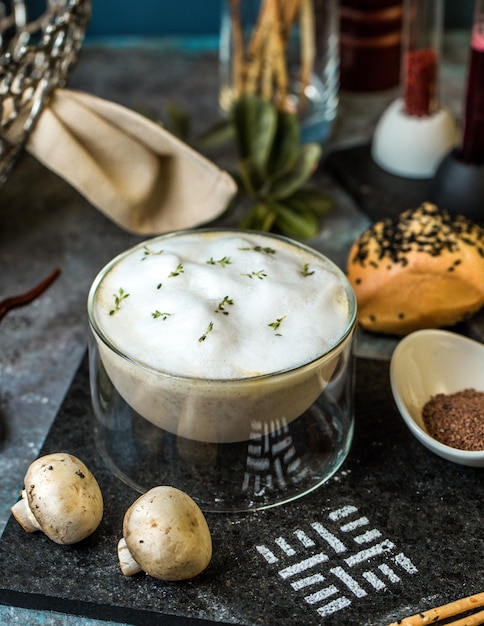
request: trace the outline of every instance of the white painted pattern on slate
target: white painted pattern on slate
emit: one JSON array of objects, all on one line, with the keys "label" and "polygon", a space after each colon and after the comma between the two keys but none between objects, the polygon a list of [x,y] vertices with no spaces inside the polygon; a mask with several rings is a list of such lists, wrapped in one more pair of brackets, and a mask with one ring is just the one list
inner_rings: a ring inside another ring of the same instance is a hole
[{"label": "white painted pattern on slate", "polygon": [[274,570],[283,581],[287,581],[294,592],[300,594],[301,600],[316,611],[323,618],[345,609],[353,603],[373,593],[381,592],[394,585],[402,584],[402,577],[416,574],[418,570],[407,555],[400,551],[396,552],[396,546],[390,539],[384,538],[380,530],[372,527],[368,517],[361,514],[355,505],[345,505],[329,512],[324,520],[311,520],[282,536],[275,537],[273,541],[256,547],[257,551]]}]

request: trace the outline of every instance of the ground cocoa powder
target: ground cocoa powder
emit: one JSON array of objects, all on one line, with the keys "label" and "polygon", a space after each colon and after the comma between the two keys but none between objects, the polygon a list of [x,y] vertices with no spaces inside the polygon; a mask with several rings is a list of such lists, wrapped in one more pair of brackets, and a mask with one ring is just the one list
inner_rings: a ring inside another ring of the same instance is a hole
[{"label": "ground cocoa powder", "polygon": [[454,448],[471,451],[484,450],[484,392],[480,392],[473,389],[467,389],[451,394],[438,394],[432,397],[424,406],[422,412],[423,421],[429,435],[438,441]]}]

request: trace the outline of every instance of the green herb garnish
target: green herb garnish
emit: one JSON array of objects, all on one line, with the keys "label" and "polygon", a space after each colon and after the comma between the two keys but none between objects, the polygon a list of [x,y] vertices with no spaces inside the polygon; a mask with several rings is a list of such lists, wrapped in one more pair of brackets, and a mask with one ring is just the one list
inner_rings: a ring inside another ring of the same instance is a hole
[{"label": "green herb garnish", "polygon": [[174,277],[178,276],[183,273],[184,273],[184,269],[182,263],[179,263],[174,271],[171,272],[168,277]]},{"label": "green herb garnish", "polygon": [[[268,326],[272,328],[276,331],[278,330],[281,324],[286,317],[287,316],[284,316],[280,318],[275,319],[277,320],[273,322],[268,324]],[[278,335],[280,335],[280,333],[275,333]]]},{"label": "green herb garnish", "polygon": [[160,255],[164,253],[164,250],[155,251],[151,250],[148,246],[144,246],[144,252],[142,260],[141,258],[142,261],[146,259],[149,256],[156,255]]},{"label": "green herb garnish", "polygon": [[214,265],[218,264],[224,267],[232,263],[231,258],[226,256],[218,260],[215,260],[211,257],[209,261],[206,262],[207,264]]},{"label": "green herb garnish", "polygon": [[115,299],[115,304],[114,309],[112,309],[109,313],[110,316],[114,315],[119,309],[120,311],[121,303],[122,301],[128,297],[129,297],[129,294],[125,292],[123,288],[119,288],[118,294],[113,294],[113,295]]},{"label": "green herb garnish", "polygon": [[205,333],[197,340],[200,342],[204,342],[207,337],[208,334],[212,331],[214,326],[213,322],[210,322]]},{"label": "green herb garnish", "polygon": [[155,312],[151,313],[151,316],[155,319],[160,318],[161,316],[162,320],[166,320],[167,318],[168,317],[172,315],[172,313],[165,312],[161,312],[157,310]]},{"label": "green herb garnish", "polygon": [[307,277],[315,273],[314,270],[310,271],[309,270],[309,263],[305,263],[302,270],[301,271],[302,276]]},{"label": "green herb garnish", "polygon": [[240,250],[245,251],[253,251],[260,252],[268,254],[276,254],[276,250],[269,247],[264,247],[256,245],[257,246],[249,247],[239,248]]},{"label": "green herb garnish", "polygon": [[224,309],[225,304],[226,305],[233,305],[234,303],[233,299],[232,299],[227,296],[225,296],[221,302],[220,301],[218,305],[214,312],[217,313],[221,312],[225,315],[229,315],[229,312]]},{"label": "green herb garnish", "polygon": [[250,278],[257,278],[261,280],[263,280],[263,278],[267,277],[267,275],[264,270],[260,270],[256,272],[254,271],[250,273],[243,274],[241,274]]}]

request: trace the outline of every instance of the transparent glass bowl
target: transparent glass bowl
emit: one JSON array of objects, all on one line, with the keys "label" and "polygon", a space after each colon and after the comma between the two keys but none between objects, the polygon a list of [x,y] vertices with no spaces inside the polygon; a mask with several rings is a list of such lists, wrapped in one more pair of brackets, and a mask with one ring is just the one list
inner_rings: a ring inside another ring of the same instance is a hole
[{"label": "transparent glass bowl", "polygon": [[[177,376],[150,368],[131,359],[107,339],[97,324],[94,306],[96,290],[105,275],[120,258],[115,259],[102,270],[92,285],[88,301],[89,319],[92,333],[89,340],[91,393],[96,421],[96,443],[104,460],[118,477],[140,493],[160,484],[174,485],[190,494],[205,511],[237,511],[265,508],[295,499],[313,490],[333,475],[347,456],[353,435],[353,365],[352,346],[356,315],[356,302],[352,289],[343,273],[322,255],[312,249],[310,253],[325,260],[340,277],[348,298],[349,316],[341,337],[329,350],[314,360],[292,369],[240,379],[219,380]],[[309,250],[306,246],[293,242],[295,246]]]}]

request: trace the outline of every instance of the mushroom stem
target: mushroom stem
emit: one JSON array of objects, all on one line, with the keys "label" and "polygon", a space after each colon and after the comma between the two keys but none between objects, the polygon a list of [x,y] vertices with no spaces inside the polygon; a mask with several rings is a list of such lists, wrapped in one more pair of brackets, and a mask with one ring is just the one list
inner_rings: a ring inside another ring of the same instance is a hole
[{"label": "mushroom stem", "polygon": [[27,500],[26,491],[22,490],[22,499],[17,502],[16,504],[11,507],[11,511],[17,521],[26,532],[33,532],[41,530],[41,527],[32,513]]},{"label": "mushroom stem", "polygon": [[124,538],[121,538],[118,543],[118,556],[120,565],[122,572],[126,576],[131,576],[143,570],[138,564],[131,554],[129,549]]}]

